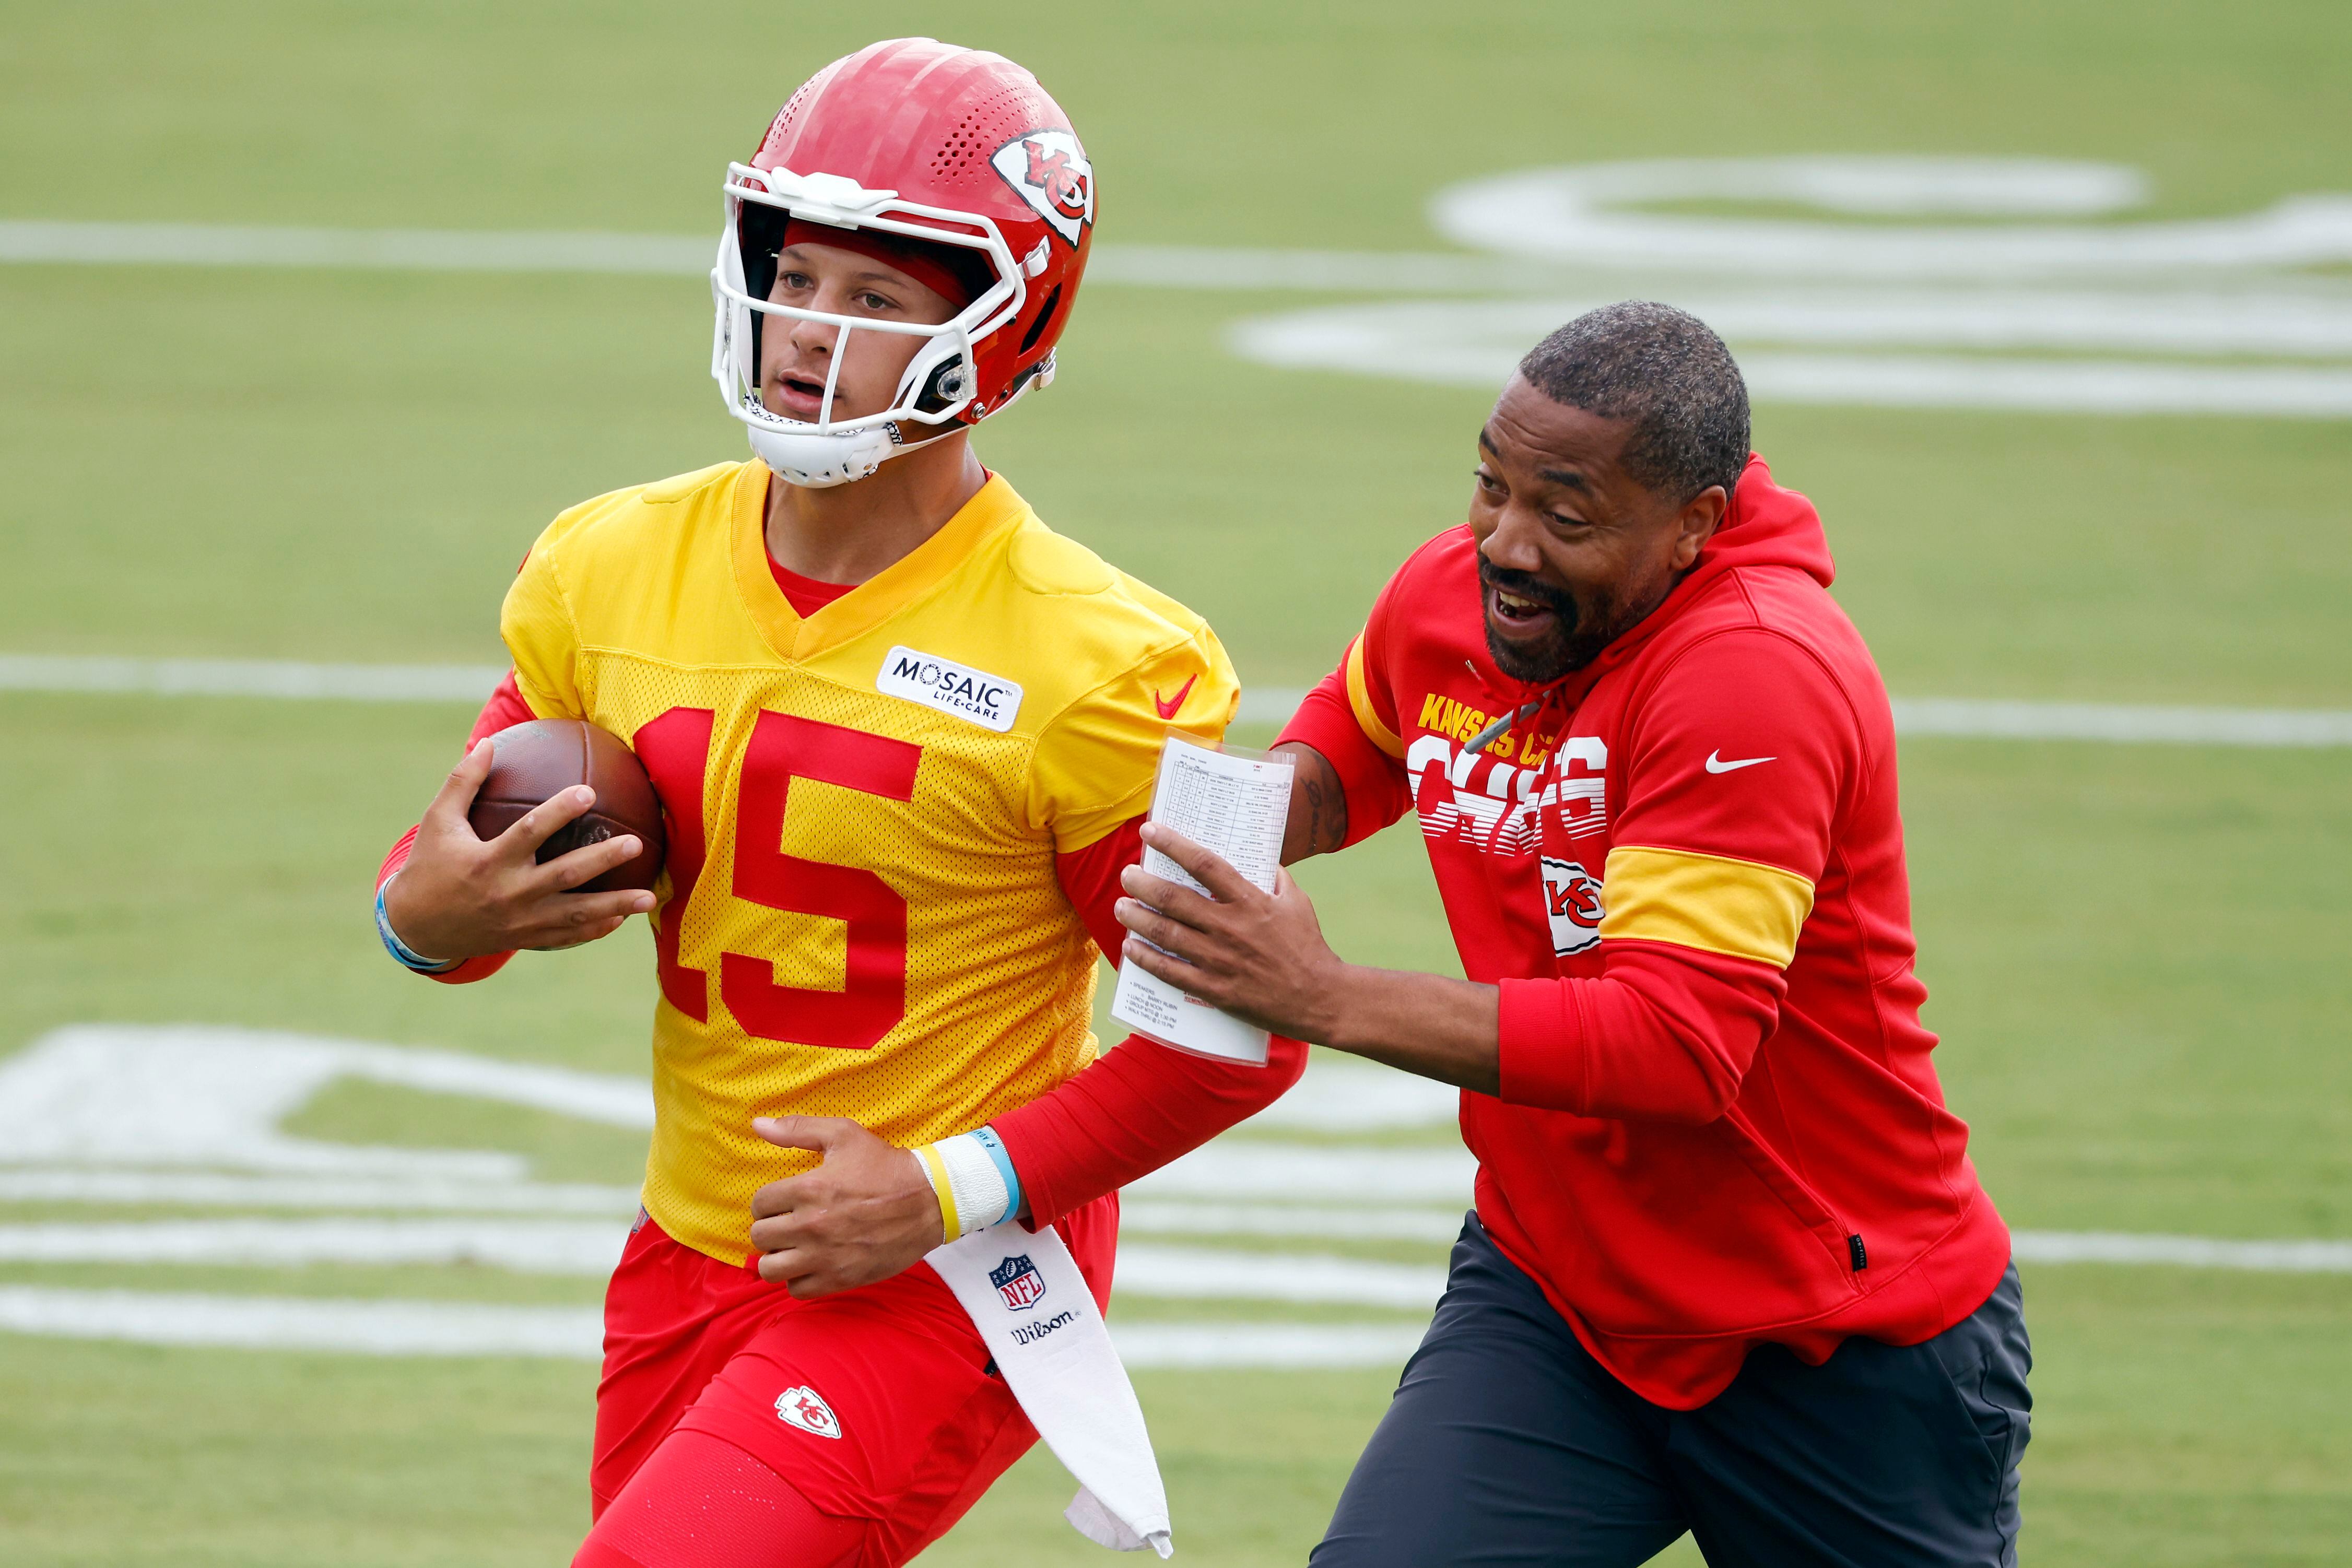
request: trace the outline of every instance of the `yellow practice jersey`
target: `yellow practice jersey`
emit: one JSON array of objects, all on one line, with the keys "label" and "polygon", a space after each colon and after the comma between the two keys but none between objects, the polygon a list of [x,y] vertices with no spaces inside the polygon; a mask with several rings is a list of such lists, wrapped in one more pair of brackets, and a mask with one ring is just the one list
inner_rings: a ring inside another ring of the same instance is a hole
[{"label": "yellow practice jersey", "polygon": [[757,1114],[850,1116],[902,1145],[968,1130],[1047,1091],[1091,1061],[1095,946],[1056,882],[1055,854],[1085,847],[1148,807],[1157,755],[1170,729],[1219,738],[1239,699],[1231,663],[1202,619],[1045,527],[1000,476],[905,559],[803,620],[769,570],[763,528],[768,470],[753,461],[614,493],[563,513],[541,537],[507,598],[501,623],[523,696],[538,716],[586,718],[632,743],[664,800],[671,837],[655,920],[661,991],[653,1030],[656,1121],[643,1201],[670,1236],[730,1263],[748,1252],[749,1200],[761,1184],[811,1167],[817,1156],[768,1146],[749,1126]]}]

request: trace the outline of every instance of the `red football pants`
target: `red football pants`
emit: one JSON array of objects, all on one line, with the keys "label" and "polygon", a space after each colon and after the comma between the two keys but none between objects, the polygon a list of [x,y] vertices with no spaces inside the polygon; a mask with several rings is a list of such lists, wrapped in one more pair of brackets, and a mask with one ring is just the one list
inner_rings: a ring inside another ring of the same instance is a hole
[{"label": "red football pants", "polygon": [[[604,1369],[599,1393],[590,1491],[599,1516],[673,1430],[698,1433],[730,1445],[776,1473],[821,1514],[859,1522],[863,1568],[897,1568],[944,1533],[1036,1439],[961,1305],[927,1263],[877,1284],[812,1301],[799,1301],[745,1266],[730,1266],[676,1242],[646,1218],[633,1236],[607,1291]],[[1078,1209],[1058,1226],[1099,1305],[1108,1305],[1118,1209],[1115,1194]],[[659,1467],[647,1479],[702,1473],[703,1464]],[[699,1495],[675,1500],[681,1515],[701,1507]],[[632,1504],[663,1511],[668,1500],[637,1498]]]}]

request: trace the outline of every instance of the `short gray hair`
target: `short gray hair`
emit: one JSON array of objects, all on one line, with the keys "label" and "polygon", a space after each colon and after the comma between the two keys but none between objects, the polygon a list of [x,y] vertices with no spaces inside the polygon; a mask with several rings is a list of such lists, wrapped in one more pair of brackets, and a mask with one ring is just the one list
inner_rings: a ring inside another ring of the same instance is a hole
[{"label": "short gray hair", "polygon": [[1749,454],[1750,417],[1745,380],[1721,338],[1695,316],[1663,303],[1627,300],[1591,310],[1549,334],[1519,361],[1518,374],[1553,401],[1607,418],[1633,422],[1622,458],[1630,476],[1645,487],[1685,502],[1715,485],[1731,494]]}]

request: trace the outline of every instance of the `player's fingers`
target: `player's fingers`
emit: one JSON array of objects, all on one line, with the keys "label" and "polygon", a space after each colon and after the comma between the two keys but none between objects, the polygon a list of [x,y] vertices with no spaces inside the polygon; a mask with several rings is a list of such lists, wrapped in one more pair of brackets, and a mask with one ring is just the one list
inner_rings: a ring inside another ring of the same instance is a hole
[{"label": "player's fingers", "polygon": [[749,1237],[756,1251],[764,1255],[794,1249],[804,1238],[804,1229],[788,1207],[781,1211],[772,1211],[762,1218],[755,1219],[749,1231]]},{"label": "player's fingers", "polygon": [[787,1287],[788,1292],[796,1300],[808,1301],[828,1296],[848,1288],[851,1282],[835,1275],[818,1270],[791,1278]]},{"label": "player's fingers", "polygon": [[1160,824],[1148,823],[1140,830],[1143,841],[1173,860],[1204,886],[1218,902],[1239,903],[1259,891],[1223,859],[1180,833]]},{"label": "player's fingers", "polygon": [[795,1249],[763,1255],[758,1261],[757,1270],[762,1279],[772,1283],[784,1283],[811,1273],[813,1265],[807,1255]]},{"label": "player's fingers", "polygon": [[489,772],[496,747],[492,741],[487,737],[471,747],[446,777],[425,810],[425,820],[438,821],[440,825],[466,825],[467,815],[474,799]]},{"label": "player's fingers", "polygon": [[525,863],[533,860],[540,847],[555,832],[593,807],[594,791],[586,785],[576,785],[557,792],[510,824],[495,841],[499,854],[512,863]]},{"label": "player's fingers", "polygon": [[542,937],[519,940],[517,946],[530,951],[558,951],[587,944],[611,935],[625,924],[625,917],[616,917],[593,923],[584,927],[577,927],[567,925],[558,929],[558,934]]},{"label": "player's fingers", "polygon": [[793,1207],[793,1188],[794,1177],[763,1185],[752,1197],[751,1207],[755,1222],[753,1229],[756,1240],[759,1221],[789,1213]]},{"label": "player's fingers", "polygon": [[779,1147],[823,1152],[830,1149],[851,1131],[858,1130],[858,1124],[845,1118],[789,1115],[777,1117],[756,1117],[751,1124],[756,1134]]},{"label": "player's fingers", "polygon": [[808,1237],[824,1213],[826,1195],[822,1166],[796,1176],[768,1184],[754,1197],[754,1213],[770,1225],[772,1233],[779,1238],[770,1249],[788,1244],[793,1237]]},{"label": "player's fingers", "polygon": [[[537,867],[530,879],[535,892],[558,893],[572,889],[635,859],[643,850],[642,840],[633,834],[623,834],[566,852]],[[651,894],[646,894],[646,907],[651,908]]]},{"label": "player's fingers", "polygon": [[590,930],[609,931],[632,915],[651,908],[654,895],[642,890],[624,890],[616,892],[591,894],[550,893],[526,908],[531,932],[554,942],[576,936]]}]

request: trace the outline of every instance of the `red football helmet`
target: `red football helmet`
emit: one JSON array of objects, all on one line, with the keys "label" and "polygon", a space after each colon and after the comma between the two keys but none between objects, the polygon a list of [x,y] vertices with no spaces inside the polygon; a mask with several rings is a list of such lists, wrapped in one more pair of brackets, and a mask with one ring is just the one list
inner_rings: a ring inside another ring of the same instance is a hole
[{"label": "red football helmet", "polygon": [[[754,453],[789,483],[821,487],[867,476],[887,458],[996,413],[1054,375],[1054,350],[1087,263],[1095,211],[1093,172],[1068,119],[1027,70],[999,56],[916,37],[879,42],[819,70],[785,102],[749,164],[730,163],[725,187],[725,225],[712,276],[716,319],[712,371],[731,413],[748,426]],[[966,249],[974,273],[991,280],[952,320],[936,327],[854,318],[771,304],[779,238],[785,218]],[[766,409],[760,395],[759,325],[769,315],[835,326],[835,376],[852,329],[925,336],[888,410],[846,421],[832,419],[833,376],[815,423],[785,419]],[[947,427],[926,436],[906,426]]]}]

